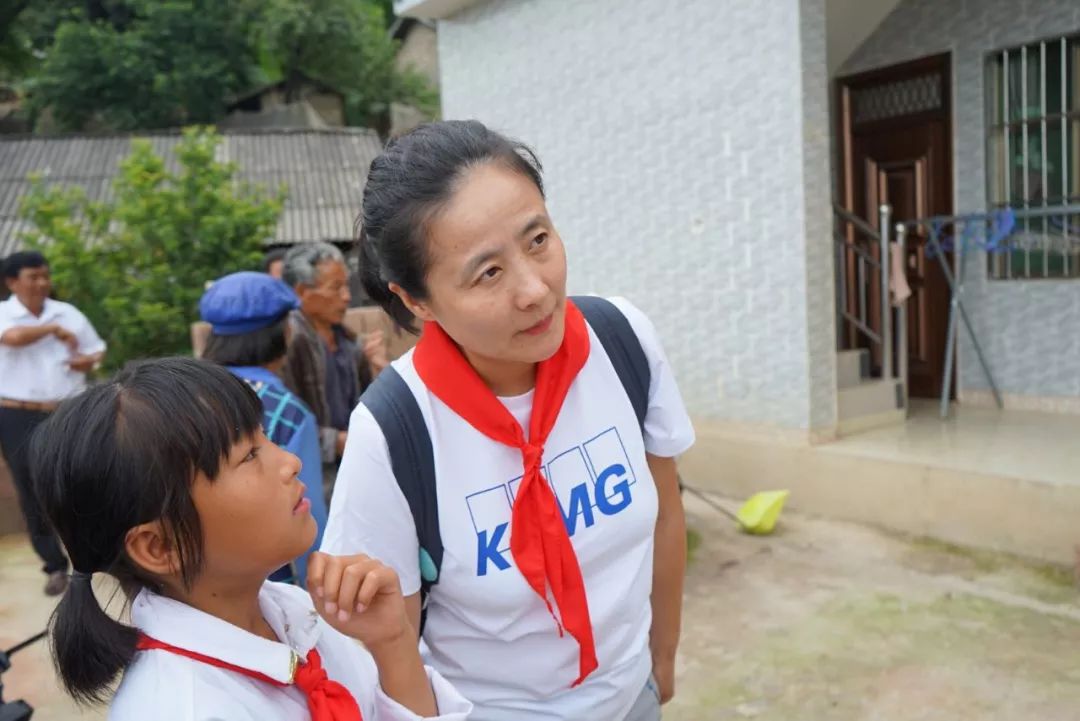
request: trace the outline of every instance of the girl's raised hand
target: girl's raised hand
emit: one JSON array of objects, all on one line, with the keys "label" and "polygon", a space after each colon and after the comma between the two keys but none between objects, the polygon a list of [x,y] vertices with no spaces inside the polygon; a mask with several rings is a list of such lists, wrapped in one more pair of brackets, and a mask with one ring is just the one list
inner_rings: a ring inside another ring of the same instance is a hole
[{"label": "girl's raised hand", "polygon": [[333,556],[317,552],[310,555],[306,582],[316,610],[327,623],[342,633],[358,640],[374,652],[374,647],[407,639],[416,644],[416,635],[408,619],[398,577],[395,571],[377,560],[364,555],[346,556]]}]

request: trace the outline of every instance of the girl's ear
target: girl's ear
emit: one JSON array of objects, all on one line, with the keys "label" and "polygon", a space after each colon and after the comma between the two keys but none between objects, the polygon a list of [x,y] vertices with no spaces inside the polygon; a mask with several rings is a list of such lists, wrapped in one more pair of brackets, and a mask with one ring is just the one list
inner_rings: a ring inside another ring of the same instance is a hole
[{"label": "girl's ear", "polygon": [[127,532],[125,539],[125,549],[128,556],[135,565],[154,576],[161,577],[174,576],[179,577],[181,573],[179,558],[174,545],[158,520],[134,527]]}]

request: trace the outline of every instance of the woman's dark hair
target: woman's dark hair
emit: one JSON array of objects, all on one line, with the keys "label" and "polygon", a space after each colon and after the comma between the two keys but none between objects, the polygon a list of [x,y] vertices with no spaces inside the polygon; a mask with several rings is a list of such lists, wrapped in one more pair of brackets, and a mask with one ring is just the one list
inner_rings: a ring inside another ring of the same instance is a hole
[{"label": "woman's dark hair", "polygon": [[496,163],[521,174],[533,182],[543,195],[542,166],[534,152],[526,146],[491,130],[478,121],[446,121],[427,124],[389,142],[384,151],[371,164],[363,194],[362,211],[358,219],[361,282],[366,294],[383,308],[400,327],[415,333],[414,318],[398,297],[389,290],[389,283],[395,283],[417,299],[427,299],[426,278],[429,260],[427,249],[427,224],[435,213],[448,202],[461,178],[468,170],[483,164]]},{"label": "woman's dark hair", "polygon": [[287,353],[286,328],[288,321],[287,316],[272,325],[256,331],[234,335],[220,335],[210,332],[202,358],[226,366],[263,366],[283,358]]},{"label": "woman's dark hair", "polygon": [[75,573],[50,622],[54,660],[66,690],[82,703],[103,702],[113,679],[129,664],[136,650],[137,630],[113,619],[98,605],[88,575],[104,571],[117,579],[130,602],[144,586],[160,591],[160,583],[129,559],[125,551],[126,534],[132,527],[159,520],[176,549],[183,583],[189,588],[199,572],[202,559],[202,529],[190,490],[198,472],[215,479],[232,446],[258,429],[263,413],[261,402],[248,385],[220,366],[189,358],[147,360],[130,365],[111,381],[98,385],[67,401],[38,429],[31,442],[33,486],[44,512],[64,543]]}]

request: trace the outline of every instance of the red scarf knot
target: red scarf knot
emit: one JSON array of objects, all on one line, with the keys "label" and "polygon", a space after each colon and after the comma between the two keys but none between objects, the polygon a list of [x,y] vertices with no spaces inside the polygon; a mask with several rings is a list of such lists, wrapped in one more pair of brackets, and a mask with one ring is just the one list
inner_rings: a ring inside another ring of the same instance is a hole
[{"label": "red scarf knot", "polygon": [[309,653],[304,664],[297,669],[294,680],[295,685],[305,694],[313,721],[360,721],[361,715],[357,703],[349,691],[339,683],[330,680],[321,663],[321,658],[317,651],[313,648]]},{"label": "red scarf knot", "polygon": [[[565,310],[565,330],[561,346],[552,357],[538,364],[530,427],[525,430],[470,365],[456,344],[437,323],[428,322],[412,357],[415,369],[429,391],[473,428],[495,442],[520,450],[525,471],[512,508],[511,554],[520,573],[546,605],[562,635],[564,627],[579,644],[579,671],[575,686],[581,683],[598,665],[584,579],[555,494],[541,473],[544,446],[574,381],[590,355],[589,330],[580,311],[568,299]],[[557,616],[548,595],[548,588],[558,610]]]},{"label": "red scarf knot", "polygon": [[542,464],[542,458],[544,451],[544,447],[533,443],[528,443],[522,448],[524,472],[527,474],[538,472]]}]

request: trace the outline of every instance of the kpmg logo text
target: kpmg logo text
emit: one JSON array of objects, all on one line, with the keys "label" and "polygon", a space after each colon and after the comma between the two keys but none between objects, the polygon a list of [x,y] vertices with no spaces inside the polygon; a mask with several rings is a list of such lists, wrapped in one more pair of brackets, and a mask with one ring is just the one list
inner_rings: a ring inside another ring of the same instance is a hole
[{"label": "kpmg logo text", "polygon": [[[570,536],[594,526],[605,517],[614,516],[628,507],[633,501],[632,488],[636,483],[636,478],[617,430],[613,427],[599,435],[552,458],[542,469],[543,476],[549,481],[557,497],[566,527]],[[510,528],[513,502],[522,479],[518,478],[465,497],[477,537],[477,576],[486,576],[492,569],[500,571],[510,568]]]}]

